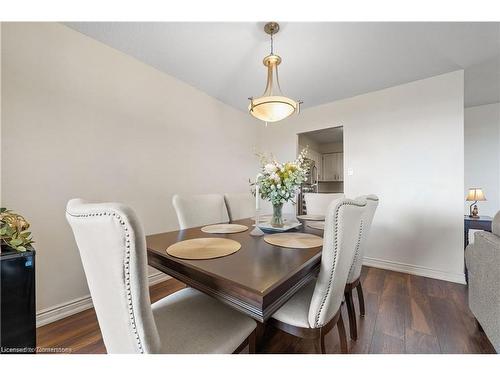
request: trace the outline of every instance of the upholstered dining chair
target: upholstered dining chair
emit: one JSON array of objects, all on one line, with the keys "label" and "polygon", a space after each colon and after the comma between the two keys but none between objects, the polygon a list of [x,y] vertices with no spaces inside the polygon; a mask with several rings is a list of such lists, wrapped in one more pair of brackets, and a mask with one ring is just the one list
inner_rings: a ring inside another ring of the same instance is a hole
[{"label": "upholstered dining chair", "polygon": [[188,195],[182,196],[177,194],[173,196],[172,203],[176,212],[180,229],[184,229],[211,224],[223,223],[227,223],[229,220],[227,209],[222,195],[218,194]]},{"label": "upholstered dining chair", "polygon": [[306,204],[306,208],[307,214],[314,215],[325,215],[330,203],[334,200],[339,199],[344,197],[344,193],[304,193],[304,199]]},{"label": "upholstered dining chair", "polygon": [[227,209],[230,221],[240,220],[246,218],[252,218],[255,214],[255,199],[250,192],[245,193],[228,193],[224,194],[224,199]]},{"label": "upholstered dining chair", "polygon": [[366,250],[369,235],[372,223],[379,201],[378,197],[375,195],[358,196],[356,200],[363,199],[367,201],[367,206],[362,219],[361,238],[360,243],[356,250],[353,261],[348,276],[344,293],[349,320],[350,334],[351,339],[357,340],[357,327],[356,316],[352,293],[355,288],[357,291],[361,318],[365,316],[365,310],[364,297],[360,277],[364,255]]},{"label": "upholstered dining chair", "polygon": [[142,227],[133,211],[126,206],[116,203],[87,203],[79,199],[73,199],[67,203],[66,217],[73,231],[80,254],[104,343],[108,353],[232,353],[241,350],[248,344],[251,353],[255,352],[255,333],[256,323],[251,319],[220,303],[214,299],[191,288],[186,288],[168,296],[151,305],[148,290],[146,244]]},{"label": "upholstered dining chair", "polygon": [[366,208],[367,203],[364,199],[356,200],[343,198],[331,202],[328,208],[326,216],[322,255],[319,275],[317,279],[312,281],[301,289],[279,309],[275,312],[270,320],[271,325],[288,333],[299,337],[313,340],[316,350],[325,353],[325,336],[336,324],[339,334],[342,353],[348,353],[346,334],[341,312],[341,306],[345,286],[354,255],[360,242],[361,236],[360,232],[362,216]]}]

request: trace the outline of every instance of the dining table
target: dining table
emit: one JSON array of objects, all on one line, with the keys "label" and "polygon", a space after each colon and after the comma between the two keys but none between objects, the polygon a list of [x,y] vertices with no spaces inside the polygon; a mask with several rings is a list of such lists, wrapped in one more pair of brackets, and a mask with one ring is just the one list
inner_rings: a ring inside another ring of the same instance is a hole
[{"label": "dining table", "polygon": [[[250,235],[254,221],[249,218],[232,222],[247,226],[248,230],[239,233],[225,234],[211,234],[201,231],[201,227],[192,228],[149,235],[146,237],[148,261],[149,265],[194,288],[251,317],[260,323],[264,323],[303,286],[315,278],[319,271],[322,246],[310,248],[291,248],[274,246],[266,242],[263,236],[254,236]],[[196,260],[181,259],[167,254],[167,248],[180,241],[192,239],[213,237],[227,238],[239,242],[241,246],[240,250],[230,255],[212,259]],[[323,230],[311,228],[304,224],[291,232],[308,233],[323,236]]]}]

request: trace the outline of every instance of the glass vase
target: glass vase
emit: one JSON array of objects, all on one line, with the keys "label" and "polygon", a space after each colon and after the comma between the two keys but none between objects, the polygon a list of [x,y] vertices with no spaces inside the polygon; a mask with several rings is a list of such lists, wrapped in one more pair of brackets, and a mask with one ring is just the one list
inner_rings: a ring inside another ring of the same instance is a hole
[{"label": "glass vase", "polygon": [[283,227],[283,223],[282,210],[283,204],[273,204],[273,215],[271,221],[271,225],[274,227],[279,227],[279,228]]}]

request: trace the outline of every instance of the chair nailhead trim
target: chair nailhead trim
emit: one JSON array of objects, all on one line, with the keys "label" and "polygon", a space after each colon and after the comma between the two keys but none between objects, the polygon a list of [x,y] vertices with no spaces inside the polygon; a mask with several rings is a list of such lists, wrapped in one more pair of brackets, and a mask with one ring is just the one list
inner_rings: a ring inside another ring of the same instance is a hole
[{"label": "chair nailhead trim", "polygon": [[[319,323],[320,316],[331,288],[336,268],[336,264],[338,251],[338,219],[340,208],[347,205],[352,205],[360,207],[366,206],[366,204],[360,204],[352,201],[344,202],[337,207],[335,214],[335,229],[334,234],[335,232],[334,245],[334,257],[333,261],[332,270],[330,274],[328,286],[326,291],[323,297],[320,307],[316,316],[315,323],[316,328],[320,328]],[[358,241],[356,245],[356,252],[359,247],[360,240],[361,236],[361,229],[358,235]]]},{"label": "chair nailhead trim", "polygon": [[[125,255],[124,262],[125,284],[128,303],[127,302],[130,320],[130,324],[134,333],[140,353],[144,353],[143,345],[142,345],[140,337],[137,330],[133,305],[132,301],[130,279],[130,270],[129,266],[130,260],[130,250],[131,246],[129,237],[130,237],[129,233],[125,233],[126,237]],[[100,216],[104,215],[113,217],[122,225],[124,232],[128,232],[128,227],[126,222],[122,220],[120,216],[114,212],[101,212],[81,214],[75,214],[67,212],[67,214],[73,217],[78,218],[84,218],[89,217]]]},{"label": "chair nailhead trim", "polygon": [[355,250],[355,254],[353,260],[350,270],[348,274],[348,280],[351,276],[351,275],[354,271],[355,266],[359,257],[360,241],[362,235],[364,222],[361,220],[360,230],[359,235],[358,242]]}]

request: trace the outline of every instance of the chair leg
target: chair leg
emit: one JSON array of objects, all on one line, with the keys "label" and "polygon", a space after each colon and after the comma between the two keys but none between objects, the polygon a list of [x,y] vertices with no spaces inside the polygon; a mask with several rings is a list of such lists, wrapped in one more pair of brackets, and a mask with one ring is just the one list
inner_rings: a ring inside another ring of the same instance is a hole
[{"label": "chair leg", "polygon": [[250,335],[248,338],[249,354],[255,354],[256,352],[256,330],[254,330]]},{"label": "chair leg", "polygon": [[344,354],[348,354],[347,338],[343,321],[342,314],[340,313],[338,318],[337,325],[340,341],[341,353]]},{"label": "chair leg", "polygon": [[324,331],[322,330],[320,335],[321,347],[321,352],[322,354],[326,354],[325,341],[325,335],[326,335]]},{"label": "chair leg", "polygon": [[322,353],[320,341],[320,338],[314,338],[313,341],[314,348],[314,352],[317,354],[321,354]]},{"label": "chair leg", "polygon": [[360,316],[363,317],[365,316],[365,308],[364,297],[361,282],[357,285],[356,289],[357,289],[359,303],[360,309]]},{"label": "chair leg", "polygon": [[352,340],[357,340],[357,335],[356,316],[355,309],[353,301],[352,292],[352,290],[350,290],[344,293],[348,314],[349,321],[350,335]]}]

